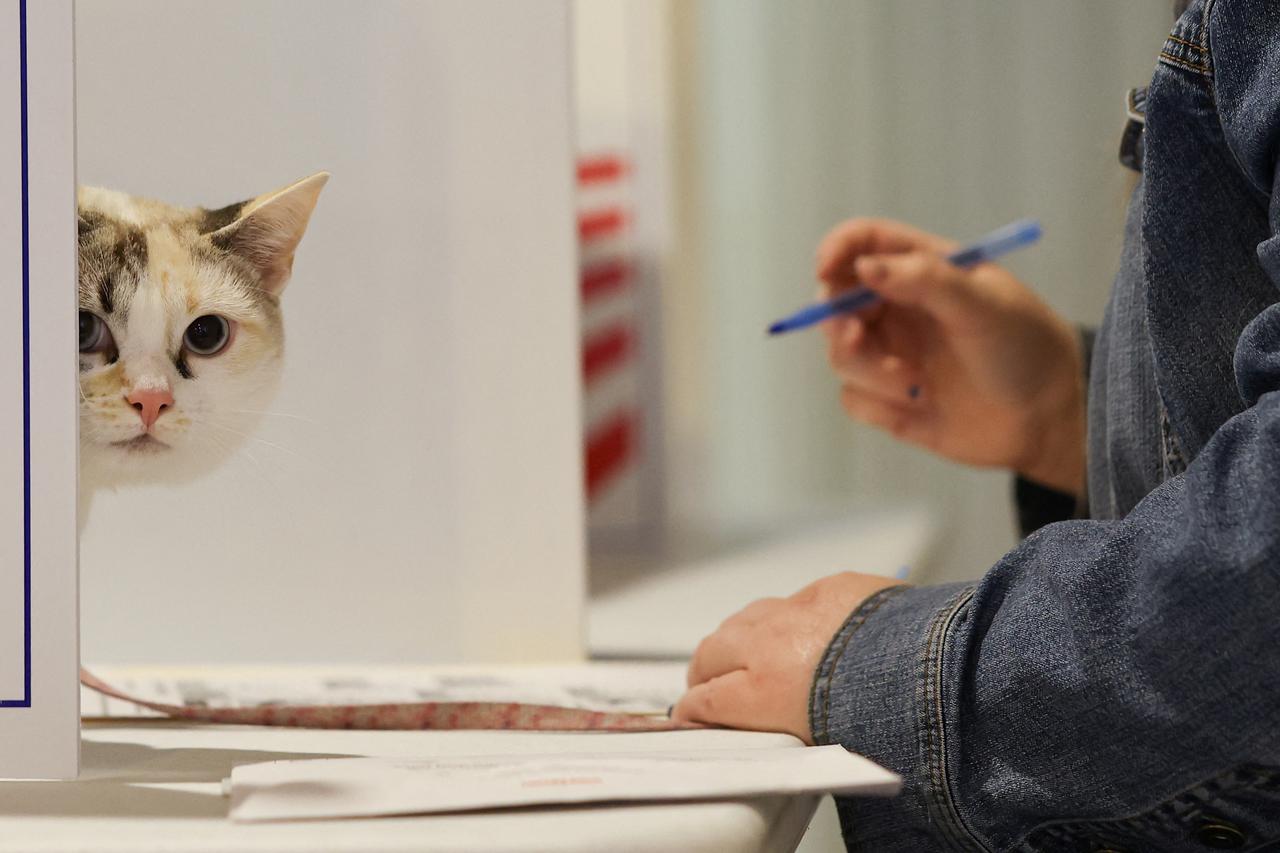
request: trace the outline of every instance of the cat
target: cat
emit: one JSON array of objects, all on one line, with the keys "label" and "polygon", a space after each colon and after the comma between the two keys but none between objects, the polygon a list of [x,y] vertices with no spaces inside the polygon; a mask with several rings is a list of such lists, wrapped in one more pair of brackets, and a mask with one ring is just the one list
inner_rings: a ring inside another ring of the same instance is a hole
[{"label": "cat", "polygon": [[263,415],[280,380],[284,341],[280,297],[290,277],[294,255],[328,175],[322,172],[275,191],[217,209],[181,208],[107,189],[83,187],[78,190],[79,334],[80,526],[82,530],[95,492],[129,484],[184,483],[211,471],[236,450]]}]

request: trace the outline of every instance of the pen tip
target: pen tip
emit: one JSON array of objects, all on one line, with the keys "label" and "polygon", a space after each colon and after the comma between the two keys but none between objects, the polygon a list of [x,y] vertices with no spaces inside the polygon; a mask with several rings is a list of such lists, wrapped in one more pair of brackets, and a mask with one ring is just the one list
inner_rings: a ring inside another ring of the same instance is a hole
[{"label": "pen tip", "polygon": [[785,325],[782,323],[774,323],[767,328],[767,334],[773,336],[785,331]]}]

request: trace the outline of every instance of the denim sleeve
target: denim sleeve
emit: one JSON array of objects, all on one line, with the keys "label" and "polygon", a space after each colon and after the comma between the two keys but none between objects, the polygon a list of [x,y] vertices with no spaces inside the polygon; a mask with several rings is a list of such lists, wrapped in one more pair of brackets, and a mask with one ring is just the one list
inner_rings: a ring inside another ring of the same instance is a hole
[{"label": "denim sleeve", "polygon": [[[1276,630],[1280,601],[1280,305],[1273,304],[1248,323],[1235,350],[1235,374],[1246,409],[1225,422],[1183,471],[1154,489],[1123,520],[1066,520],[1034,532],[970,589],[962,586],[888,590],[859,607],[837,634],[818,667],[809,714],[816,741],[840,743],[902,773],[906,783],[899,799],[838,799],[848,848],[889,853],[925,850],[1032,851],[1031,831],[1066,818],[1118,819],[1151,809],[1193,784],[1235,768],[1280,766],[1280,721],[1275,694],[1280,675]],[[1216,101],[1227,144],[1270,208],[1271,236],[1257,247],[1258,258],[1272,281],[1280,285],[1280,193],[1275,163],[1280,147],[1280,98],[1274,78],[1280,66],[1280,13],[1264,4],[1218,0],[1210,30],[1212,41],[1233,46],[1231,60],[1215,68]],[[1280,807],[1253,811],[1273,821]],[[1170,809],[1158,818],[1174,822],[1181,817]]]},{"label": "denim sleeve", "polygon": [[[896,800],[838,799],[848,849],[892,853],[927,850],[1022,850],[1021,840],[1039,824],[1066,817],[1118,817],[1143,811],[1196,781],[1211,778],[1229,767],[1280,763],[1280,726],[1276,725],[1275,687],[1280,681],[1275,625],[1280,606],[1280,409],[1280,393],[1272,391],[1223,427],[1186,471],[1154,491],[1121,521],[1067,521],[1042,528],[999,562],[973,587],[894,588],[860,607],[836,635],[816,673],[809,710],[816,742],[841,744],[904,775],[904,792]],[[1270,379],[1280,389],[1280,361]]]}]

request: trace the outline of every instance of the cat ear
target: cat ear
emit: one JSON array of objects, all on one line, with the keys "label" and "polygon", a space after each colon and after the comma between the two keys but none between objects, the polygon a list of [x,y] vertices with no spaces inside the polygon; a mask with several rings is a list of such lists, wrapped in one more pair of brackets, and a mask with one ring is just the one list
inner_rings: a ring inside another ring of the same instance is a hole
[{"label": "cat ear", "polygon": [[282,292],[290,277],[295,250],[300,242],[320,193],[329,178],[328,172],[320,172],[279,190],[259,196],[242,204],[204,213],[205,221],[217,227],[209,229],[207,237],[215,246],[235,254],[248,261],[259,272],[262,287],[275,295]]}]

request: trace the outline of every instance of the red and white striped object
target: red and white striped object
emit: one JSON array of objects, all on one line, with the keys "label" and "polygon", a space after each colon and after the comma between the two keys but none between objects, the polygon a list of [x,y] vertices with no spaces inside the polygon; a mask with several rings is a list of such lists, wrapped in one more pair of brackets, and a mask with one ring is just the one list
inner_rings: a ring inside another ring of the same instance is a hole
[{"label": "red and white striped object", "polygon": [[578,229],[580,246],[582,318],[582,373],[584,388],[585,483],[592,527],[629,522],[638,510],[638,469],[642,462],[643,445],[640,414],[644,407],[644,384],[640,369],[641,330],[644,324],[637,293],[636,262],[629,228],[632,214],[628,161],[619,154],[605,153],[581,157],[578,164],[579,204]]},{"label": "red and white striped object", "polygon": [[91,690],[178,719],[205,723],[329,729],[594,731],[625,732],[662,731],[701,728],[698,724],[678,722],[656,714],[629,713],[510,702],[404,702],[369,704],[298,705],[282,704],[224,707],[159,702],[130,695],[113,687],[86,670],[80,669],[80,683]]}]

